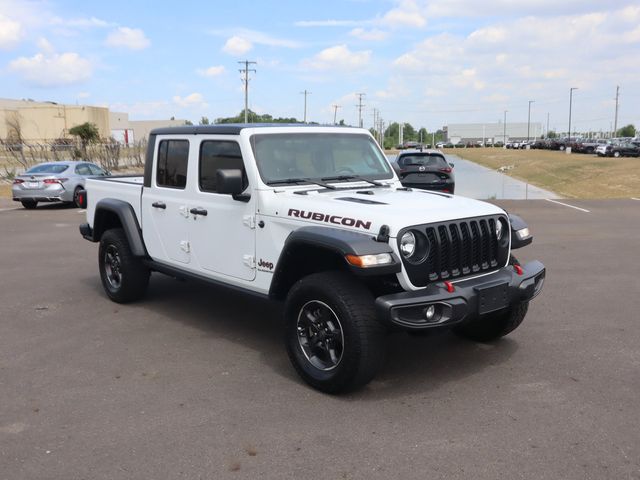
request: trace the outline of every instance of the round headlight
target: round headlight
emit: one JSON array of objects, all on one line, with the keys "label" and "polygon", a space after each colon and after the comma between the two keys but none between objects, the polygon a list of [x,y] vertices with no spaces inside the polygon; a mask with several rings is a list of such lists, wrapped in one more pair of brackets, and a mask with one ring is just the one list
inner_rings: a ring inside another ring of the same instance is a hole
[{"label": "round headlight", "polygon": [[400,250],[403,256],[407,258],[411,257],[415,252],[416,244],[416,240],[415,235],[411,232],[407,232],[401,237],[400,246]]},{"label": "round headlight", "polygon": [[502,220],[498,219],[495,224],[495,231],[498,242],[499,241],[503,238],[504,228]]}]

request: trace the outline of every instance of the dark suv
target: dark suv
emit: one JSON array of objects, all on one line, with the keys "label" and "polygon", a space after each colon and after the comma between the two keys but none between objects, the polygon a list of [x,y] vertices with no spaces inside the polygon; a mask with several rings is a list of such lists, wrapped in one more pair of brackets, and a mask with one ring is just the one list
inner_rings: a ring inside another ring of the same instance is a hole
[{"label": "dark suv", "polygon": [[404,186],[419,189],[440,191],[453,194],[455,187],[455,182],[453,170],[453,164],[447,162],[443,154],[438,151],[428,150],[414,150],[400,153],[394,162],[392,163],[400,180]]}]

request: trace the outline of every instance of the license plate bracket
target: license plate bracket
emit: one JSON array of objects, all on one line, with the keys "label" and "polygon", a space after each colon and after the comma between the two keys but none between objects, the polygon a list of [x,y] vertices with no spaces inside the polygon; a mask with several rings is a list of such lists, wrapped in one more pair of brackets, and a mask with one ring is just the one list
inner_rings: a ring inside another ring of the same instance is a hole
[{"label": "license plate bracket", "polygon": [[500,310],[508,306],[509,302],[509,297],[508,293],[509,285],[506,281],[501,283],[477,287],[475,289],[478,295],[478,312],[480,315]]}]

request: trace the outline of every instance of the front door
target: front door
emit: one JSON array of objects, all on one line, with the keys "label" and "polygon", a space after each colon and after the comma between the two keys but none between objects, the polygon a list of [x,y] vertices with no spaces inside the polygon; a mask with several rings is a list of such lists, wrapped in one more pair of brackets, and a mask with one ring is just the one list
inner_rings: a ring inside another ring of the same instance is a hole
[{"label": "front door", "polygon": [[[240,146],[236,141],[224,137],[219,139],[205,139],[201,141],[198,154],[197,186],[190,190],[189,209],[193,212],[188,231],[192,249],[193,260],[203,271],[216,273],[222,276],[245,280],[254,280],[256,275],[255,262],[255,198],[251,198],[247,201],[236,200],[230,195],[217,193],[216,174],[218,169],[239,169],[245,172],[244,164]],[[250,188],[245,174],[245,188]]]}]

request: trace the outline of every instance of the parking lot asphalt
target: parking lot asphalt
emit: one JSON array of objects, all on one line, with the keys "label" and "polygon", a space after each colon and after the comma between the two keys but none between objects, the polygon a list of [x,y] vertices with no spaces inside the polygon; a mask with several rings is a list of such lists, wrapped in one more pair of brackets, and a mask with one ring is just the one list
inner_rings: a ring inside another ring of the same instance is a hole
[{"label": "parking lot asphalt", "polygon": [[542,200],[496,202],[529,221],[536,241],[517,255],[523,261],[540,258],[548,269],[545,291],[533,302],[523,325],[509,337],[488,346],[461,340],[448,333],[423,339],[398,333],[390,336],[387,363],[376,379],[363,390],[346,396],[327,396],[302,384],[289,364],[282,342],[280,306],[225,290],[153,275],[146,300],[127,306],[111,303],[102,291],[97,271],[97,246],[81,239],[77,227],[85,218],[78,210],[55,206],[0,211],[0,479],[216,479],[221,478],[316,479],[498,479],[617,479],[640,478],[640,278],[637,273],[640,241],[640,201],[628,200],[566,201],[571,207]]}]

